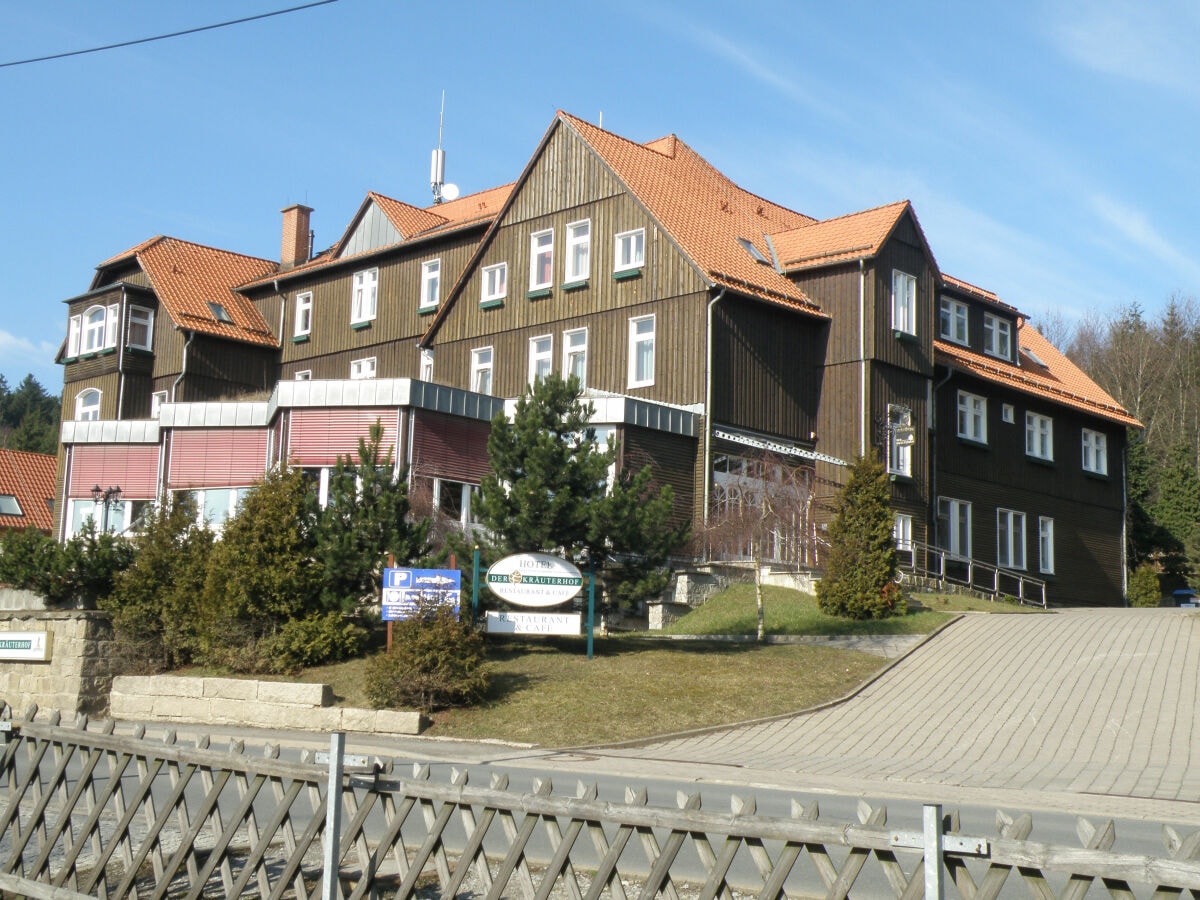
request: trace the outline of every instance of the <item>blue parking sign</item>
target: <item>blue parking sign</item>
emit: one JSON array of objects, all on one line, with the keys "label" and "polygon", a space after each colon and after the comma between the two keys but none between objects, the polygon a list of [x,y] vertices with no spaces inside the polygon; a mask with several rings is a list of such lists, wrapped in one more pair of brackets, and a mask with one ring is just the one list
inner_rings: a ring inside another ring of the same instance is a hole
[{"label": "blue parking sign", "polygon": [[382,617],[384,621],[397,621],[409,618],[416,613],[420,604],[440,604],[452,608],[455,613],[459,613],[461,592],[461,572],[455,569],[449,570],[397,568],[388,568],[383,570],[382,603]]}]

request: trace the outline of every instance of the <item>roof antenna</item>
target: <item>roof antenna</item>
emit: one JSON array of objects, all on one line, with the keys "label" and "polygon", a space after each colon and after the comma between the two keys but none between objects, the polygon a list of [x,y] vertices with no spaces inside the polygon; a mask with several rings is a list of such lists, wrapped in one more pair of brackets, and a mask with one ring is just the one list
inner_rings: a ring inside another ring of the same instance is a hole
[{"label": "roof antenna", "polygon": [[435,205],[456,199],[459,195],[459,188],[454,183],[445,183],[445,155],[442,145],[444,118],[445,92],[443,89],[439,122],[438,147],[432,152],[430,182]]}]

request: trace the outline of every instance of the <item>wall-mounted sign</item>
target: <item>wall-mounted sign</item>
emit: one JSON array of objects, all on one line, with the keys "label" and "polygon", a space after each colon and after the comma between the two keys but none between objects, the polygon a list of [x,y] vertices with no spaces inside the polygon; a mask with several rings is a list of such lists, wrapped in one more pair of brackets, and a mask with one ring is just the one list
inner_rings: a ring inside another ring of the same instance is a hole
[{"label": "wall-mounted sign", "polygon": [[395,621],[406,619],[414,615],[420,605],[440,604],[451,608],[457,613],[460,607],[461,587],[461,572],[455,569],[443,570],[396,568],[388,568],[383,571],[382,604],[382,620]]},{"label": "wall-mounted sign", "polygon": [[0,632],[0,660],[13,661],[48,661],[51,657],[51,632]]},{"label": "wall-mounted sign", "polygon": [[538,607],[558,605],[576,596],[582,589],[583,580],[579,569],[566,560],[546,553],[521,553],[502,558],[488,569],[486,580],[488,588],[500,598],[516,605]]},{"label": "wall-mounted sign", "polygon": [[500,611],[487,611],[487,629],[488,633],[543,635],[579,635],[581,631],[581,615],[577,613],[531,613]]}]

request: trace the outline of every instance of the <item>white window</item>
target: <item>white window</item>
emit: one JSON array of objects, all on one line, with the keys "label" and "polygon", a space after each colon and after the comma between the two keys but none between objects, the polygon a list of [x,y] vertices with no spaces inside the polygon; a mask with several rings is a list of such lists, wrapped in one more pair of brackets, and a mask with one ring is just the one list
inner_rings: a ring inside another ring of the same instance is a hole
[{"label": "white window", "polygon": [[1003,509],[997,509],[997,565],[1005,568],[1022,569],[1026,568],[1025,555],[1025,513]]},{"label": "white window", "polygon": [[475,521],[472,511],[472,498],[479,490],[477,485],[446,479],[434,478],[433,505],[440,515],[456,522],[465,529]]},{"label": "white window", "polygon": [[888,469],[889,473],[907,477],[912,475],[912,451],[915,440],[915,434],[912,424],[912,414],[909,408],[896,405],[888,405]]},{"label": "white window", "polygon": [[1004,423],[1013,424],[1015,423],[1015,412],[1013,404],[1004,403],[1001,407],[1001,418]]},{"label": "white window", "polygon": [[294,376],[296,381],[308,381],[312,380],[312,370],[302,370],[296,372]]},{"label": "white window", "polygon": [[1045,460],[1053,460],[1053,442],[1052,419],[1035,413],[1026,413],[1026,455]]},{"label": "white window", "polygon": [[892,325],[894,330],[914,336],[917,332],[916,300],[917,286],[917,277],[899,270],[893,270],[892,277]]},{"label": "white window", "polygon": [[1007,320],[985,312],[984,319],[984,351],[990,355],[1008,360],[1012,359],[1011,323]]},{"label": "white window", "polygon": [[115,534],[123,534],[139,522],[153,502],[146,500],[113,500],[106,503],[102,500],[98,502],[88,499],[74,499],[68,501],[67,520],[68,536],[74,536],[83,530],[89,519],[97,532],[105,531]]},{"label": "white window", "polygon": [[1046,517],[1039,517],[1039,572],[1046,574],[1051,574],[1055,571],[1054,564],[1054,519]]},{"label": "white window", "polygon": [[294,311],[294,336],[310,335],[312,322],[312,314],[313,296],[312,292],[305,292],[296,295]]},{"label": "white window", "polygon": [[894,517],[893,532],[893,538],[895,546],[898,551],[913,551],[912,526],[912,515],[896,513]]},{"label": "white window", "polygon": [[481,294],[481,302],[500,300],[506,296],[507,288],[507,262],[484,267],[482,271]]},{"label": "white window", "polygon": [[427,381],[432,381],[434,374],[434,351],[430,348],[423,348],[420,352],[419,368],[420,372],[420,380]]},{"label": "white window", "polygon": [[101,391],[94,389],[86,389],[77,395],[76,400],[75,419],[81,421],[91,421],[100,419]]},{"label": "white window", "polygon": [[985,398],[963,391],[959,391],[957,397],[958,422],[957,433],[959,437],[981,443],[987,443],[987,433],[986,418],[987,402]]},{"label": "white window", "polygon": [[1107,462],[1107,443],[1106,434],[1088,429],[1082,429],[1082,468],[1086,471],[1102,475],[1108,475]]},{"label": "white window", "polygon": [[588,339],[587,328],[565,331],[563,337],[563,364],[562,369],[564,377],[568,378],[573,376],[578,380],[580,388],[586,387],[587,359],[587,345]]},{"label": "white window", "polygon": [[970,558],[972,550],[971,530],[971,502],[941,496],[938,500],[938,536],[940,547],[952,555],[963,558]]},{"label": "white window", "polygon": [[101,306],[95,306],[88,309],[83,315],[83,334],[81,352],[86,353],[99,352],[106,344],[106,324],[108,317],[108,308]]},{"label": "white window", "polygon": [[351,323],[357,323],[365,322],[375,319],[377,304],[378,268],[373,268],[355,273],[352,282],[352,298]]},{"label": "white window", "polygon": [[968,331],[968,309],[967,305],[959,301],[948,298],[942,298],[940,302],[939,321],[939,333],[941,337],[959,344],[965,345],[969,344]]},{"label": "white window", "polygon": [[621,233],[615,235],[614,271],[619,272],[641,268],[644,264],[644,229],[638,229]]},{"label": "white window", "polygon": [[568,284],[586,280],[590,274],[590,220],[584,220],[579,222],[571,223],[566,226],[566,255],[564,281]]},{"label": "white window", "polygon": [[197,513],[197,522],[215,532],[220,533],[224,525],[237,511],[240,504],[251,488],[209,488],[198,490],[177,492],[181,496],[188,496],[193,500]]},{"label": "white window", "polygon": [[632,318],[629,321],[629,355],[628,378],[630,387],[648,386],[654,384],[655,352],[655,315]]},{"label": "white window", "polygon": [[376,357],[371,357],[352,361],[350,368],[350,379],[355,380],[375,379],[376,371]]},{"label": "white window", "polygon": [[477,393],[490,395],[492,391],[493,363],[493,347],[485,347],[471,350],[471,367],[470,380],[471,390]]},{"label": "white window", "polygon": [[127,342],[128,346],[139,349],[148,350],[152,349],[154,310],[138,306],[129,306],[129,316],[128,337]]},{"label": "white window", "polygon": [[551,335],[546,335],[531,338],[529,342],[529,381],[531,385],[551,374],[552,366],[553,341]]},{"label": "white window", "polygon": [[426,309],[436,307],[440,301],[440,259],[427,261],[422,264],[422,275],[420,299],[420,309]]},{"label": "white window", "polygon": [[530,277],[529,286],[531,291],[549,288],[553,281],[553,229],[532,233],[530,243]]},{"label": "white window", "polygon": [[71,358],[78,356],[80,352],[81,345],[82,323],[82,315],[74,315],[69,318],[69,323],[67,349],[67,356]]},{"label": "white window", "polygon": [[164,391],[152,392],[151,399],[150,418],[155,419],[159,417],[163,403],[167,402],[168,398],[168,392]]}]

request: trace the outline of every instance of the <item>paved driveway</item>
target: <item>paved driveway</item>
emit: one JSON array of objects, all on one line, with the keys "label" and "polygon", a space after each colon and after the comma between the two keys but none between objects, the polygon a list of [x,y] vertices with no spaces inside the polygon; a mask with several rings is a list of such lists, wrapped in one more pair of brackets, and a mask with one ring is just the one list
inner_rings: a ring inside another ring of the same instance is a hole
[{"label": "paved driveway", "polygon": [[944,796],[994,801],[1005,791],[1056,802],[1039,804],[1058,807],[1091,806],[1081,798],[1121,798],[1126,814],[1200,818],[1200,736],[1196,701],[1200,671],[1200,614],[1182,610],[1073,610],[1044,615],[969,615],[926,642],[850,700],[821,711],[601,752],[606,757],[639,757],[647,763],[730,766],[778,775],[792,773],[808,784],[828,784],[831,789],[886,783],[891,790],[906,784],[930,795],[930,786],[941,786]]}]

